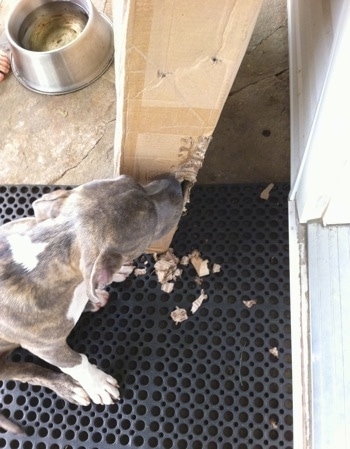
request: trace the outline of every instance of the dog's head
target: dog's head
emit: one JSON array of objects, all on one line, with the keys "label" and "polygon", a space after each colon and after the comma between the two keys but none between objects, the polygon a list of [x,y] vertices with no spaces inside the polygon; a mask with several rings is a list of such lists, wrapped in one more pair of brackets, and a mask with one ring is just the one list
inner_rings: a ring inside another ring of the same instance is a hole
[{"label": "dog's head", "polygon": [[173,176],[164,176],[144,186],[140,185],[128,176],[121,176],[115,179],[95,180],[71,190],[57,190],[44,196],[33,203],[34,212],[37,221],[52,220],[69,222],[74,229],[80,254],[80,267],[86,283],[88,295],[92,301],[97,302],[101,299],[101,287],[111,282],[113,274],[117,272],[123,264],[137,257],[144,252],[151,243],[167,234],[170,230],[176,226],[181,216],[183,205],[183,198],[181,185]]}]

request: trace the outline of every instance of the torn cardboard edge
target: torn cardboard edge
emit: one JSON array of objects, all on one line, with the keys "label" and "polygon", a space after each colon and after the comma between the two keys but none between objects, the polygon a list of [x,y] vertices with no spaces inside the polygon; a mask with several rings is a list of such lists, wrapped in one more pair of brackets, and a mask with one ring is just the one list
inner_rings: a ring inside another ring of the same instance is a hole
[{"label": "torn cardboard edge", "polygon": [[206,152],[213,137],[211,136],[199,136],[195,139],[192,137],[182,139],[183,146],[180,146],[178,155],[179,159],[179,164],[175,171],[175,176],[181,183],[186,183],[184,191],[184,211],[186,210],[186,206],[190,201],[190,192],[197,179],[198,172],[203,164]]},{"label": "torn cardboard edge", "polygon": [[[201,136],[196,139],[196,140],[191,137],[187,139],[182,138],[182,145],[179,150],[179,155],[180,163],[174,172],[175,178],[182,183],[184,200],[183,203],[183,213],[187,213],[187,205],[190,201],[190,194],[192,188],[196,182],[199,169],[201,168],[204,161],[205,154],[212,139],[212,136],[207,137]],[[146,249],[148,253],[162,253],[170,247],[172,239],[177,229],[177,226],[164,237],[152,243],[150,248]]]}]

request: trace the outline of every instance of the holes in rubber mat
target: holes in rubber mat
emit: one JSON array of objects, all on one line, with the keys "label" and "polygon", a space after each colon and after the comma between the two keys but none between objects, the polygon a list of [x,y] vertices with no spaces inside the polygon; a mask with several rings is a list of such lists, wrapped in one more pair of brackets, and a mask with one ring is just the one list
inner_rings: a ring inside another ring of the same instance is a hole
[{"label": "holes in rubber mat", "polygon": [[[0,447],[32,449],[145,448],[186,449],[233,449],[292,448],[292,379],[289,293],[287,185],[277,184],[267,201],[260,200],[259,195],[264,186],[256,185],[194,186],[187,215],[183,217],[172,245],[176,255],[182,256],[197,248],[210,262],[221,264],[221,271],[202,278],[201,286],[196,283],[196,274],[192,266],[185,267],[182,276],[176,281],[174,291],[168,294],[161,291],[154,272],[152,257],[148,256],[147,275],[136,278],[132,276],[123,283],[110,286],[111,298],[106,308],[97,313],[84,314],[69,338],[70,345],[77,351],[86,353],[91,361],[118,379],[121,385],[121,401],[111,406],[79,407],[66,402],[47,389],[21,384],[10,380],[0,384],[2,411],[27,429],[27,436],[0,435]],[[57,186],[6,186],[0,188],[0,215],[3,222],[33,214],[31,203],[43,194],[54,190]],[[178,325],[171,320],[170,313],[177,307],[188,308],[203,288],[210,297],[192,317]],[[13,353],[13,359],[19,361],[39,361],[23,349]],[[257,301],[250,309],[243,302],[253,299]],[[277,348],[277,357],[269,351]]]}]

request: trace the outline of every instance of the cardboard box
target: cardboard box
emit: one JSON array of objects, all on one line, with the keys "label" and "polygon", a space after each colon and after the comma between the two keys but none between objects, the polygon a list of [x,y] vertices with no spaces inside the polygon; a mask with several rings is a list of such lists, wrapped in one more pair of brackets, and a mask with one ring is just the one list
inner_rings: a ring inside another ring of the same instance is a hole
[{"label": "cardboard box", "polygon": [[[115,59],[117,106],[115,145],[115,174],[130,174],[141,182],[148,182],[155,175],[172,172],[182,181],[186,180],[192,185],[201,166],[213,132],[246,50],[263,0],[176,0],[119,0],[113,2],[113,16],[115,31]],[[173,234],[152,246],[157,252],[167,251]]]}]

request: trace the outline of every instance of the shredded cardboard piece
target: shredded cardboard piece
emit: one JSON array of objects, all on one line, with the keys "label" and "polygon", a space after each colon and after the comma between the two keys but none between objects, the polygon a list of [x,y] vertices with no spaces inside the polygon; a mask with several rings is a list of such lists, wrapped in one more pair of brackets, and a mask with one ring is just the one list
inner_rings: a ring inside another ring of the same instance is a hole
[{"label": "shredded cardboard piece", "polygon": [[171,293],[173,291],[174,287],[174,283],[172,282],[167,282],[161,285],[161,290],[167,293]]},{"label": "shredded cardboard piece", "polygon": [[252,299],[250,300],[243,300],[243,304],[248,308],[252,308],[253,306],[257,304],[257,300],[256,299]]},{"label": "shredded cardboard piece", "polygon": [[199,277],[202,277],[210,274],[209,268],[208,267],[208,263],[209,261],[207,259],[203,260],[200,255],[200,252],[197,250],[193,250],[191,254],[189,256],[191,264],[193,265]]},{"label": "shredded cardboard piece", "polygon": [[187,266],[189,265],[189,260],[190,262],[189,256],[186,255],[184,256],[180,259],[180,265]]},{"label": "shredded cardboard piece", "polygon": [[134,271],[135,267],[136,266],[132,263],[128,263],[130,264],[125,264],[120,268],[119,272],[114,274],[112,280],[112,282],[118,282],[116,283],[122,282]]},{"label": "shredded cardboard piece", "polygon": [[177,267],[174,273],[174,279],[176,279],[176,278],[181,276],[183,271],[182,269],[178,268]]},{"label": "shredded cardboard piece", "polygon": [[154,263],[154,268],[158,278],[158,280],[161,284],[165,284],[170,281],[175,281],[182,274],[182,270],[176,266],[179,262],[179,260],[174,254],[171,248],[165,253],[157,257],[155,265]]},{"label": "shredded cardboard piece", "polygon": [[135,267],[134,263],[132,262],[130,263],[125,264],[120,268],[119,273],[130,275],[133,271]]},{"label": "shredded cardboard piece", "polygon": [[198,310],[204,300],[208,299],[208,296],[203,289],[202,289],[199,297],[192,303],[191,312],[193,314]]},{"label": "shredded cardboard piece", "polygon": [[272,347],[274,348],[270,348],[269,351],[270,354],[278,359],[279,357],[279,352],[277,347]]},{"label": "shredded cardboard piece", "polygon": [[201,284],[202,286],[203,281],[204,280],[199,277],[197,275],[194,279],[195,283],[200,286]]},{"label": "shredded cardboard piece", "polygon": [[221,265],[216,263],[214,263],[212,269],[212,273],[219,273],[221,270]]},{"label": "shredded cardboard piece", "polygon": [[174,262],[160,259],[161,260],[158,260],[154,266],[158,277],[158,281],[162,284],[163,284],[176,278],[177,268],[176,264]]},{"label": "shredded cardboard piece", "polygon": [[273,429],[275,430],[278,429],[278,423],[276,418],[271,417],[269,421],[272,428]]},{"label": "shredded cardboard piece", "polygon": [[134,270],[134,274],[137,278],[137,276],[142,276],[146,274],[147,273],[147,269],[145,268],[135,268]]},{"label": "shredded cardboard piece", "polygon": [[208,267],[208,260],[204,260],[201,258],[199,250],[193,250],[192,253],[184,256],[180,259],[174,255],[172,247],[167,252],[159,255],[155,253],[153,256],[155,262],[154,267],[158,280],[161,284],[161,290],[167,293],[171,293],[174,288],[174,281],[181,276],[183,271],[178,265],[187,266],[190,260],[198,275],[194,279],[197,285],[201,285],[203,281],[201,277],[210,274],[210,272],[216,273],[220,272],[221,268],[220,264],[213,264],[211,272]]},{"label": "shredded cardboard piece", "polygon": [[175,323],[176,324],[178,324],[188,319],[187,311],[184,309],[180,308],[176,306],[176,309],[172,312],[171,313],[171,317]]},{"label": "shredded cardboard piece", "polygon": [[271,183],[261,192],[260,197],[260,198],[264,200],[268,200],[270,195],[271,190],[274,188],[274,184],[272,183]]}]

